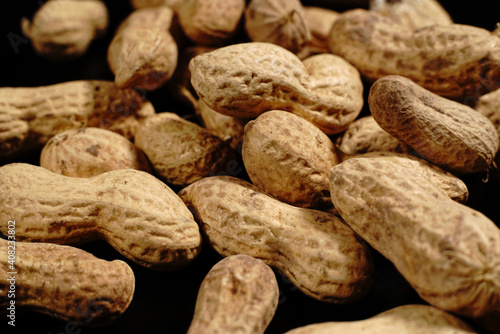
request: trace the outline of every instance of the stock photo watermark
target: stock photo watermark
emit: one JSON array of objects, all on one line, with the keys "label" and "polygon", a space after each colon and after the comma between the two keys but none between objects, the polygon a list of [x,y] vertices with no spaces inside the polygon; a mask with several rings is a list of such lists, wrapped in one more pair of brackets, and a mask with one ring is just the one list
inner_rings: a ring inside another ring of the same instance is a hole
[{"label": "stock photo watermark", "polygon": [[7,251],[7,274],[9,278],[7,278],[7,282],[9,283],[9,287],[7,292],[7,296],[9,300],[7,311],[8,325],[15,326],[16,316],[16,302],[15,298],[16,288],[16,277],[17,273],[16,264],[16,243],[15,239],[16,229],[16,220],[8,220],[8,227],[7,240],[8,244]]}]

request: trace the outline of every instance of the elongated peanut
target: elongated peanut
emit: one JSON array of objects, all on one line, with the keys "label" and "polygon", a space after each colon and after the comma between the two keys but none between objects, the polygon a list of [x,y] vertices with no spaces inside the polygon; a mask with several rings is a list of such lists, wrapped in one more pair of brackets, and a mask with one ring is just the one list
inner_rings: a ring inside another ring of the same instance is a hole
[{"label": "elongated peanut", "polygon": [[8,220],[16,220],[16,239],[34,242],[49,242],[61,244],[78,244],[97,239],[104,239],[120,253],[131,260],[145,267],[161,270],[177,269],[188,264],[198,255],[201,244],[201,237],[198,226],[186,206],[170,188],[148,173],[132,169],[111,171],[89,178],[76,178],[59,175],[41,167],[20,163],[14,163],[0,167],[0,220],[0,231],[6,235]]},{"label": "elongated peanut", "polygon": [[252,118],[270,110],[286,110],[307,119],[329,135],[343,131],[359,114],[363,105],[363,86],[358,71],[342,58],[329,54],[322,54],[309,57],[302,62],[294,54],[279,46],[269,43],[251,42],[232,45],[196,56],[190,61],[191,81],[199,97],[211,108],[220,113],[241,118]]},{"label": "elongated peanut", "polygon": [[499,138],[492,123],[485,117],[470,107],[439,96],[421,87],[409,79],[399,76],[386,76],[376,81],[372,86],[369,94],[368,101],[372,115],[379,125],[390,134],[412,147],[424,158],[446,170],[463,174],[480,172],[489,168],[499,147]]},{"label": "elongated peanut", "polygon": [[53,136],[60,132],[73,128],[92,127],[104,128],[118,133],[128,138],[133,138],[140,119],[155,113],[153,105],[133,90],[121,90],[113,82],[105,81],[89,81],[81,80],[61,83],[47,86],[35,87],[8,87],[0,88],[0,159],[12,158],[16,155],[24,154],[30,150],[39,149]]},{"label": "elongated peanut", "polygon": [[51,138],[42,149],[40,160],[40,166],[59,174],[68,176],[79,177],[91,177],[108,171],[122,169],[136,169],[151,172],[151,168],[147,159],[143,152],[136,147],[131,141],[117,133],[105,129],[89,127],[88,128],[71,129],[60,133]]},{"label": "elongated peanut", "polygon": [[311,33],[305,15],[304,8],[299,0],[251,0],[248,5],[245,11],[245,25],[246,31],[252,41],[259,42],[265,42],[278,45],[294,53],[301,51],[311,40]]},{"label": "elongated peanut", "polygon": [[[108,261],[100,259],[89,253],[74,247],[45,243],[10,242],[0,238],[0,250],[2,254],[8,254],[8,250],[14,251],[15,255],[14,265],[8,261],[6,255],[0,256],[0,306],[3,312],[9,307],[11,301],[15,299],[15,309],[19,310],[40,312],[59,319],[80,325],[91,326],[102,326],[110,324],[126,310],[132,301],[135,289],[135,278],[132,269],[124,262],[120,260]],[[14,298],[8,297],[10,293],[16,294]],[[22,223],[16,219],[15,225]],[[12,283],[16,288],[11,288]]]},{"label": "elongated peanut", "polygon": [[378,314],[368,319],[356,321],[330,322],[309,325],[291,330],[286,332],[286,334],[319,334],[342,333],[388,334],[415,333],[440,334],[458,334],[475,333],[472,327],[460,319],[448,313],[431,306],[411,304],[396,307]]},{"label": "elongated peanut", "polygon": [[422,298],[435,307],[469,317],[478,317],[499,309],[500,304],[500,230],[491,220],[481,213],[469,207],[451,200],[445,193],[424,176],[416,171],[393,161],[384,161],[378,158],[352,158],[333,167],[330,176],[332,202],[342,217],[356,233],[394,264],[396,268]]},{"label": "elongated peanut", "polygon": [[269,195],[289,204],[304,207],[315,207],[331,201],[329,197],[329,170],[338,163],[334,145],[328,136],[313,124],[300,117],[282,110],[274,110],[264,113],[246,125],[242,150],[242,156],[245,167],[252,183]]},{"label": "elongated peanut", "polygon": [[279,289],[274,272],[263,261],[244,254],[239,254],[226,257],[214,265],[205,277],[199,290],[193,319],[187,333],[192,334],[200,333],[207,334],[213,333],[222,334],[263,334],[273,317],[278,305]]},{"label": "elongated peanut", "polygon": [[295,207],[281,202],[261,192],[253,185],[240,179],[228,176],[212,176],[197,181],[180,191],[179,195],[194,213],[195,217],[207,237],[209,244],[219,253],[224,256],[239,254],[245,254],[261,259],[267,264],[284,274],[305,294],[319,300],[337,303],[347,303],[361,298],[371,286],[373,270],[371,254],[366,246],[339,217],[325,212]]},{"label": "elongated peanut", "polygon": [[362,9],[345,11],[336,21],[330,33],[329,46],[333,53],[343,57],[356,67],[366,79],[374,81],[386,75],[400,75],[408,78],[436,94],[450,98],[462,100],[469,96],[475,96],[482,93],[485,83],[500,82],[500,39],[498,34],[478,27],[457,24],[428,26],[415,31],[375,12]]},{"label": "elongated peanut", "polygon": [[148,90],[154,90],[165,84],[172,76],[176,68],[178,56],[178,48],[176,42],[169,31],[175,12],[168,6],[158,7],[139,9],[133,12],[122,22],[109,46],[107,55],[108,63],[115,76],[115,81],[118,87],[125,88],[131,88],[135,87]]},{"label": "elongated peanut", "polygon": [[185,120],[173,113],[164,112],[148,118],[141,124],[135,138],[135,144],[147,155],[159,177],[172,184],[182,186],[192,183],[204,177],[226,171],[227,167],[236,162],[236,155],[227,142],[194,123]]},{"label": "elongated peanut", "polygon": [[86,52],[93,39],[103,34],[108,26],[108,13],[106,5],[102,1],[90,0],[77,0],[79,1],[60,0],[56,1],[52,0],[43,4],[36,13],[31,23],[26,17],[21,22],[23,33],[31,40],[33,47],[37,54],[54,61],[69,60],[73,59],[82,55]]}]

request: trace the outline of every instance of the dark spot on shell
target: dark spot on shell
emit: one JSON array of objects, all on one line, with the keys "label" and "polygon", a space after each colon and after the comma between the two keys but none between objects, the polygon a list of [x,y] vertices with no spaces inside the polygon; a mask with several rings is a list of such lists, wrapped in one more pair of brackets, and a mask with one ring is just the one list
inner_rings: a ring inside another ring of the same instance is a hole
[{"label": "dark spot on shell", "polygon": [[102,148],[99,146],[101,145],[95,144],[97,145],[92,145],[87,148],[86,151],[88,153],[89,153],[95,157],[99,156],[98,155],[98,149]]},{"label": "dark spot on shell", "polygon": [[444,68],[448,67],[454,63],[446,59],[440,57],[426,62],[423,68],[424,71],[438,71],[443,69]]}]

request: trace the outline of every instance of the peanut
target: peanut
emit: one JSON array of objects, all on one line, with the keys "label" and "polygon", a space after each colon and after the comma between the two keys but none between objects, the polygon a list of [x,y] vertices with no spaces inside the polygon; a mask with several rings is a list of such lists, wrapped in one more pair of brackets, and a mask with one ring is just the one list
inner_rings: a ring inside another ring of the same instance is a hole
[{"label": "peanut", "polygon": [[248,5],[245,11],[245,29],[251,40],[255,42],[265,42],[278,45],[294,53],[301,51],[311,40],[311,33],[306,20],[305,15],[304,8],[299,0],[251,0]]},{"label": "peanut", "polygon": [[458,334],[475,333],[473,329],[466,323],[462,320],[446,312],[440,310],[431,306],[423,305],[411,304],[396,307],[378,314],[370,318],[356,321],[330,322],[309,325],[291,330],[286,332],[286,334],[316,334],[339,333],[351,333],[382,334],[420,333],[433,334]]},{"label": "peanut", "polygon": [[79,177],[91,177],[111,170],[128,169],[137,169],[152,173],[148,160],[142,151],[137,148],[130,140],[114,132],[104,129],[91,127],[87,128],[71,129],[60,133],[51,138],[42,149],[40,159],[40,166],[59,174],[68,176]]},{"label": "peanut", "polygon": [[368,101],[373,117],[382,128],[417,151],[422,157],[444,169],[457,173],[467,174],[480,172],[488,169],[492,163],[499,146],[499,138],[492,123],[480,113],[465,105],[439,96],[421,87],[409,79],[399,76],[386,76],[376,81],[371,87],[369,94]]},{"label": "peanut", "polygon": [[138,9],[152,7],[166,6],[170,7],[175,10],[177,10],[180,5],[183,1],[184,0],[130,0],[131,5],[134,9]]},{"label": "peanut", "polygon": [[481,213],[469,207],[451,200],[446,194],[422,174],[397,162],[375,158],[352,158],[333,167],[330,174],[331,196],[333,204],[347,224],[363,239],[394,264],[396,268],[422,298],[435,307],[469,317],[478,317],[498,309],[500,304],[500,230],[491,220]]},{"label": "peanut", "polygon": [[260,259],[283,274],[305,294],[318,300],[339,303],[352,302],[362,297],[370,287],[372,282],[373,266],[370,250],[340,218],[325,212],[295,207],[281,202],[263,193],[255,186],[243,180],[229,176],[215,176],[204,178],[188,186],[178,193],[192,211],[207,238],[207,242],[221,255],[226,256],[244,254]]},{"label": "peanut", "polygon": [[303,59],[313,54],[326,53],[330,52],[328,45],[328,36],[333,24],[340,14],[339,12],[324,8],[307,6],[304,7],[305,21],[306,21],[311,33],[311,39],[307,45],[298,54],[299,58]]},{"label": "peanut", "polygon": [[227,142],[194,123],[185,120],[173,113],[164,112],[147,118],[141,125],[136,133],[135,144],[146,154],[160,178],[173,185],[184,186],[192,183],[204,177],[225,171],[226,167],[236,161],[236,155]]},{"label": "peanut", "polygon": [[227,46],[195,57],[190,61],[191,81],[198,96],[211,108],[223,114],[240,118],[253,118],[269,110],[286,110],[304,118],[316,125],[325,133],[330,134],[342,132],[359,114],[363,105],[363,86],[358,71],[342,58],[329,54],[321,54],[310,57],[301,62],[299,58],[282,47],[270,43],[251,42]]},{"label": "peanut", "polygon": [[187,265],[198,255],[201,245],[201,235],[192,215],[175,193],[162,182],[146,172],[131,169],[111,171],[89,178],[76,178],[59,175],[41,167],[20,163],[14,163],[0,167],[0,209],[0,231],[4,234],[8,233],[6,224],[8,220],[16,220],[16,239],[34,242],[50,242],[60,244],[77,244],[99,239],[104,239],[119,252],[127,258],[145,267],[160,270],[173,270]]},{"label": "peanut", "polygon": [[115,82],[119,88],[139,88],[147,90],[154,90],[164,85],[172,76],[177,65],[178,49],[176,42],[169,31],[175,13],[169,6],[139,9],[133,12],[122,22],[109,46],[107,55],[108,63],[115,76]]},{"label": "peanut", "polygon": [[370,0],[370,10],[380,13],[413,30],[436,24],[443,25],[453,24],[453,20],[448,13],[437,0],[399,0],[395,1],[391,0]]},{"label": "peanut", "polygon": [[30,39],[36,53],[43,57],[55,61],[71,60],[85,54],[93,39],[104,34],[108,25],[108,12],[106,6],[102,1],[88,0],[71,1],[65,0],[55,0],[45,2],[34,15],[32,23],[26,18],[22,18],[21,25],[24,34]]},{"label": "peanut", "polygon": [[185,0],[179,6],[178,13],[180,25],[187,37],[197,44],[208,45],[219,45],[227,41],[231,38],[238,32],[245,8],[245,0]]},{"label": "peanut", "polygon": [[246,125],[242,150],[242,158],[249,177],[253,184],[269,195],[291,205],[311,208],[320,206],[331,201],[329,197],[329,170],[338,163],[334,145],[328,136],[311,123],[300,117],[284,111],[274,110],[264,113]]},{"label": "peanut", "polygon": [[478,27],[457,24],[428,26],[414,31],[376,12],[362,9],[357,9],[344,12],[335,22],[329,36],[329,45],[331,52],[343,57],[356,67],[366,79],[374,81],[386,75],[400,75],[408,78],[425,88],[439,95],[457,100],[476,95],[483,88],[484,82],[500,82],[500,39],[498,34]]},{"label": "peanut", "polygon": [[[0,250],[4,255],[9,250],[15,249],[15,307],[20,310],[40,312],[55,318],[81,325],[90,326],[104,326],[110,324],[126,311],[133,298],[135,287],[135,278],[132,269],[124,262],[120,260],[108,261],[100,259],[89,253],[74,247],[44,243],[31,243],[15,241],[15,247],[8,241],[0,238]],[[0,256],[0,306],[3,312],[9,307],[12,299],[8,298],[11,283],[7,256]]]},{"label": "peanut", "polygon": [[278,305],[279,289],[274,272],[263,261],[244,254],[239,254],[226,257],[214,265],[203,280],[199,290],[193,320],[186,334],[193,334],[200,333],[207,334],[211,333],[246,334],[263,334],[273,317]]},{"label": "peanut", "polygon": [[58,133],[72,128],[91,127],[100,127],[116,132],[128,138],[132,138],[141,118],[154,114],[154,107],[136,92],[132,90],[120,90],[114,83],[107,81],[90,81],[82,80],[66,82],[42,87],[8,87],[0,88],[0,159],[12,159],[35,149],[39,149],[53,136]]},{"label": "peanut", "polygon": [[475,110],[476,110],[489,119],[493,124],[500,139],[500,109],[497,107],[500,103],[500,90],[495,90],[491,92],[481,96],[478,100],[476,105],[474,106]]}]

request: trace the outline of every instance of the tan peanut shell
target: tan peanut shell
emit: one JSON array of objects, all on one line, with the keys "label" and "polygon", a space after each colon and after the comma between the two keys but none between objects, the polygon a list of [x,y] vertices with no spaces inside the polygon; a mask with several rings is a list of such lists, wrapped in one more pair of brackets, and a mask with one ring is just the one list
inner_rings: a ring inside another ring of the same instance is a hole
[{"label": "tan peanut shell", "polygon": [[362,9],[356,9],[344,12],[335,22],[329,36],[329,45],[331,52],[343,57],[357,68],[366,79],[373,81],[387,75],[400,75],[408,78],[425,88],[439,95],[454,99],[462,100],[482,92],[484,85],[500,81],[500,35],[478,27],[457,24],[445,25],[434,25],[415,30],[406,27],[389,18],[375,12]]},{"label": "tan peanut shell", "polygon": [[[132,301],[135,289],[135,276],[129,265],[120,260],[108,261],[100,259],[89,253],[75,247],[44,243],[10,242],[0,238],[0,250],[3,255],[0,258],[0,305],[3,314],[14,299],[16,311],[30,311],[43,313],[61,320],[84,326],[102,326],[109,325],[125,312]],[[13,265],[13,270],[9,269],[11,265],[7,259],[8,250],[15,250],[15,261]],[[15,290],[13,298],[8,298],[11,290]],[[22,222],[16,219],[16,226]],[[13,282],[15,289],[10,288]],[[13,275],[15,280],[9,280]]]},{"label": "tan peanut shell", "polygon": [[489,119],[494,125],[500,139],[500,108],[497,107],[500,105],[500,90],[495,90],[491,92],[481,96],[478,100],[476,105],[474,106],[475,110],[476,110]]},{"label": "tan peanut shell", "polygon": [[313,124],[298,116],[281,110],[273,110],[264,113],[248,123],[245,127],[244,139],[242,147],[242,156],[245,168],[252,183],[266,193],[288,204],[303,207],[313,208],[331,201],[329,197],[329,170],[338,163],[334,145],[328,136]]},{"label": "tan peanut shell", "polygon": [[437,0],[370,0],[370,10],[371,10],[388,17],[405,26],[412,30],[413,30],[437,24],[440,25],[444,25],[453,24],[453,20],[449,14]]},{"label": "tan peanut shell", "polygon": [[174,17],[174,12],[170,7],[160,6],[135,10],[122,22],[109,46],[107,56],[108,63],[115,76],[115,83],[122,88],[139,88],[147,90],[154,90],[164,85],[172,76],[176,68],[178,57],[178,49],[176,41],[169,31]]},{"label": "tan peanut shell", "polygon": [[221,255],[226,256],[244,254],[260,259],[288,277],[292,283],[307,295],[318,300],[336,303],[348,303],[360,299],[372,285],[373,265],[370,251],[361,239],[338,217],[325,212],[291,206],[262,193],[257,187],[243,180],[229,176],[213,176],[199,180],[180,191],[179,195],[193,212],[196,219],[207,238],[207,242]]},{"label": "tan peanut shell", "polygon": [[491,166],[499,145],[499,138],[492,123],[480,113],[465,105],[439,96],[423,88],[409,79],[399,76],[386,76],[376,81],[371,87],[369,94],[368,101],[371,113],[379,125],[389,133],[414,149],[418,154],[436,165],[455,173],[467,174],[485,171]]},{"label": "tan peanut shell", "polygon": [[16,220],[16,240],[36,242],[50,242],[60,244],[78,244],[102,238],[127,258],[145,267],[160,270],[173,270],[187,265],[198,255],[201,245],[201,236],[198,226],[186,206],[169,187],[148,173],[132,169],[111,171],[89,178],[76,178],[59,175],[44,168],[22,163],[14,163],[0,167],[0,220],[0,231],[6,235],[8,220]]},{"label": "tan peanut shell", "polygon": [[245,11],[245,28],[248,35],[253,42],[265,42],[278,45],[294,53],[301,51],[311,40],[311,34],[305,14],[304,8],[299,0],[251,0],[248,5]]},{"label": "tan peanut shell", "polygon": [[291,330],[286,332],[286,334],[320,334],[343,333],[385,334],[417,333],[436,334],[470,334],[476,332],[466,322],[448,313],[433,307],[425,305],[410,304],[396,307],[383,312],[367,319],[355,321],[348,321],[328,322],[308,325]]},{"label": "tan peanut shell", "polygon": [[352,156],[373,152],[389,152],[410,154],[413,150],[413,149],[384,130],[382,129],[371,115],[367,115],[356,120],[349,125],[346,131],[337,138],[336,144],[341,153],[342,161]]},{"label": "tan peanut shell", "polygon": [[282,47],[270,43],[250,42],[227,46],[195,57],[190,61],[191,82],[198,96],[211,108],[223,114],[240,118],[252,118],[270,110],[285,110],[307,119],[328,134],[340,133],[359,115],[363,105],[363,86],[358,71],[343,59],[331,54],[321,54],[310,57],[301,62],[299,58]]},{"label": "tan peanut shell", "polygon": [[175,10],[177,10],[179,6],[183,1],[184,0],[130,0],[130,4],[134,9],[138,9],[151,7],[168,6]]},{"label": "tan peanut shell", "polygon": [[451,200],[446,194],[423,175],[414,170],[396,162],[377,158],[352,158],[333,167],[330,176],[332,202],[342,217],[356,233],[395,265],[397,269],[423,299],[435,307],[469,317],[478,317],[499,309],[500,302],[500,229],[485,215],[469,207]]},{"label": "tan peanut shell", "polygon": [[263,261],[244,254],[239,254],[226,257],[214,265],[205,277],[198,292],[193,319],[186,334],[224,334],[263,334],[271,321],[278,305],[279,293],[279,287],[274,272]]},{"label": "tan peanut shell", "polygon": [[227,41],[231,38],[238,32],[245,8],[245,0],[184,0],[178,7],[178,12],[179,22],[183,30],[187,37],[197,44],[206,45],[219,45]]},{"label": "tan peanut shell", "polygon": [[104,34],[108,25],[108,13],[106,5],[102,1],[90,0],[81,0],[77,1],[48,1],[42,4],[31,22],[26,17],[21,20],[22,33],[30,39],[36,53],[48,59],[55,61],[71,60],[85,54],[93,39]]},{"label": "tan peanut shell", "polygon": [[40,166],[59,174],[68,176],[79,177],[90,177],[113,170],[126,169],[133,169],[142,170],[151,173],[152,171],[148,161],[144,153],[135,146],[131,141],[117,133],[104,129],[91,127],[87,128],[72,129],[59,133],[50,139],[42,149],[40,157]]},{"label": "tan peanut shell", "polygon": [[173,185],[185,186],[207,176],[214,175],[221,172],[226,172],[226,168],[236,161],[236,154],[229,144],[214,134],[192,122],[186,120],[173,113],[164,112],[148,118],[141,124],[135,138],[135,144],[146,154],[154,169],[160,178]]},{"label": "tan peanut shell", "polygon": [[153,106],[134,90],[121,90],[113,82],[105,81],[90,81],[82,80],[61,83],[47,86],[35,87],[8,87],[0,88],[0,159],[11,158],[16,155],[24,154],[28,151],[41,148],[50,138],[58,133],[72,128],[93,127],[104,128],[118,133],[128,138],[133,138],[140,119],[155,113]]},{"label": "tan peanut shell", "polygon": [[328,40],[329,34],[333,24],[340,14],[339,12],[330,9],[310,6],[304,6],[304,16],[311,33],[311,39],[305,47],[298,54],[299,58],[303,59],[311,55],[321,53],[329,53]]}]

